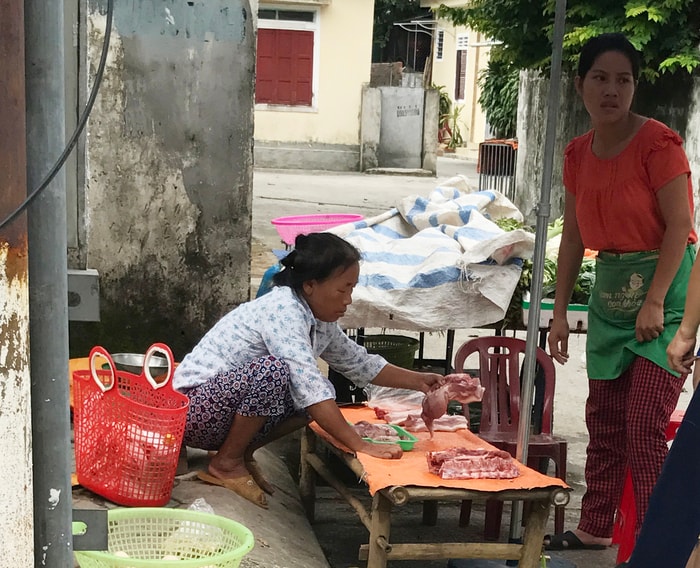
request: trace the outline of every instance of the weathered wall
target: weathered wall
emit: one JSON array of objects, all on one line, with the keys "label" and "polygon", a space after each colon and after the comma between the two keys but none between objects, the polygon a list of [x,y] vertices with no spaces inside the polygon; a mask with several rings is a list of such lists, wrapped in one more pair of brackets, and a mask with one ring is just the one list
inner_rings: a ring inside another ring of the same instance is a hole
[{"label": "weathered wall", "polygon": [[[29,363],[29,298],[27,213],[20,215],[0,229],[0,429],[3,446],[3,469],[7,473],[0,487],[0,532],[2,536],[2,555],[0,566],[34,566],[34,538],[31,397],[31,379]],[[3,78],[3,85],[0,89],[0,123],[3,134],[0,138],[0,221],[4,221],[26,197],[27,191],[25,76],[24,23],[26,19],[22,0],[0,0],[0,74]]]},{"label": "weathered wall", "polygon": [[[253,104],[255,49],[254,15],[247,0],[200,0],[189,2],[170,0],[128,0],[115,2],[113,34],[105,76],[87,129],[85,198],[86,206],[87,266],[100,272],[101,322],[97,324],[71,323],[71,354],[83,354],[97,342],[112,351],[144,351],[153,341],[165,341],[180,358],[222,314],[248,298],[251,227]],[[91,85],[103,42],[105,0],[87,0],[87,58]]]},{"label": "weathered wall", "polygon": [[361,143],[360,148],[361,166],[361,171],[365,171],[379,166],[379,159],[378,154],[380,142],[382,104],[381,106],[381,91],[366,84],[363,88],[362,97],[360,132]]},{"label": "weathered wall", "polygon": [[438,124],[439,124],[439,93],[437,89],[425,89],[424,110],[422,160],[422,169],[428,170],[437,175]]},{"label": "weathered wall", "polygon": [[691,175],[695,196],[695,223],[696,231],[700,231],[700,125],[700,78],[695,77],[693,81],[688,102],[688,114],[687,125],[685,131],[685,149],[690,163]]},{"label": "weathered wall", "polygon": [[[516,172],[515,202],[530,223],[535,223],[536,219],[533,209],[540,197],[544,156],[549,79],[533,71],[522,71],[520,80],[517,135],[519,145]],[[654,84],[641,86],[636,95],[633,110],[641,114],[662,121],[675,130],[685,139],[685,149],[690,162],[695,193],[697,199],[700,182],[700,79],[683,79],[673,76],[663,77]],[[558,120],[554,156],[550,220],[563,215],[564,189],[562,180],[563,152],[570,139],[586,132],[590,127],[588,115],[576,92],[572,78],[564,77],[560,84],[560,111]]]}]

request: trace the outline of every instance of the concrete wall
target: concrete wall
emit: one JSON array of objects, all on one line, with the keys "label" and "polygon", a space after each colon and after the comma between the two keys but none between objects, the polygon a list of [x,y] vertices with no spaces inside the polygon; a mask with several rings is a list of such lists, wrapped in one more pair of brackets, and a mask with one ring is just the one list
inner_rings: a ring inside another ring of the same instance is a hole
[{"label": "concrete wall", "polygon": [[423,138],[422,134],[424,119],[424,90],[420,88],[388,87],[380,87],[382,108],[381,119],[379,154],[379,161],[380,167],[400,168],[420,168],[422,164],[422,146]]},{"label": "concrete wall", "polygon": [[[114,24],[108,63],[103,82],[87,128],[85,203],[87,266],[100,272],[101,300],[101,323],[71,323],[71,353],[83,354],[94,344],[103,344],[109,351],[142,351],[155,341],[168,343],[180,358],[222,314],[248,298],[251,230],[253,105],[255,46],[254,16],[247,0],[197,0],[189,3],[172,0],[121,0],[115,3]],[[88,0],[86,20],[88,83],[92,83],[103,40],[105,0]]]},{"label": "concrete wall", "polygon": [[423,139],[422,165],[422,169],[430,171],[437,175],[438,126],[439,120],[439,92],[435,89],[425,89],[424,110]]},{"label": "concrete wall", "polygon": [[[547,103],[549,80],[533,71],[522,71],[519,94],[517,136],[519,145],[516,172],[515,202],[531,224],[536,221],[533,208],[539,201],[542,183],[542,166],[544,162],[544,142],[546,130]],[[679,133],[685,140],[685,149],[690,162],[696,201],[700,184],[700,79],[686,80],[679,77],[671,76],[661,78],[655,85],[642,87],[637,93],[633,109],[641,114],[661,120]],[[570,139],[586,132],[590,127],[589,117],[575,90],[572,78],[564,77],[560,84],[560,106],[554,156],[550,220],[563,215],[564,189],[562,180],[563,152]],[[696,226],[698,217],[696,210]]]},{"label": "concrete wall", "polygon": [[[370,81],[374,0],[354,0],[350,1],[335,1],[319,8],[318,46],[314,72],[318,76],[313,107],[289,107],[257,104],[255,112],[255,167],[273,168],[278,167],[346,171],[358,171],[360,166],[359,134],[360,130],[360,113],[363,85]],[[299,9],[305,7],[300,5],[288,9]],[[261,2],[260,7],[265,7],[266,2]]]},{"label": "concrete wall", "polygon": [[[518,104],[517,130],[518,148],[515,187],[515,203],[525,216],[527,221],[534,224],[535,220],[534,206],[538,203],[541,191],[547,112],[547,101],[549,90],[549,80],[533,70],[521,71]],[[560,112],[558,117],[555,147],[551,199],[551,219],[556,218],[563,214],[564,197],[562,180],[563,152],[566,145],[571,138],[585,132],[589,127],[589,118],[574,88],[573,81],[565,77],[560,84]]]},{"label": "concrete wall", "polygon": [[685,148],[689,159],[693,184],[695,195],[695,223],[696,231],[700,231],[700,78],[694,78],[688,109],[688,122],[685,134]]},{"label": "concrete wall", "polygon": [[379,152],[381,125],[381,113],[382,109],[381,100],[381,91],[377,88],[373,88],[366,84],[363,89],[361,117],[361,150],[360,154],[361,160],[361,171],[379,167]]},{"label": "concrete wall", "polygon": [[[361,170],[365,171],[377,168],[394,168],[421,169],[437,174],[437,134],[439,107],[439,95],[436,89],[420,89],[401,87],[370,87],[366,85],[363,91],[361,121]],[[420,116],[405,114],[398,116],[397,110],[403,110],[409,106],[412,111],[420,110]],[[420,101],[421,108],[416,110],[414,101]],[[385,127],[387,122],[391,123],[389,127]],[[386,116],[391,114],[391,120]],[[408,145],[403,143],[410,141]]]},{"label": "concrete wall", "polygon": [[[34,504],[33,495],[31,385],[30,360],[30,326],[28,260],[28,231],[27,216],[25,212],[0,228],[0,427],[3,441],[3,467],[8,474],[0,486],[0,532],[2,536],[2,555],[0,566],[34,566]],[[3,3],[3,17],[0,21],[0,50],[4,55],[0,60],[0,72],[4,82],[0,94],[0,107],[3,111],[1,120],[3,135],[0,139],[0,171],[2,175],[2,189],[0,193],[0,221],[4,221],[26,197],[28,188],[27,161],[26,102],[24,31],[24,4],[19,0]]]}]

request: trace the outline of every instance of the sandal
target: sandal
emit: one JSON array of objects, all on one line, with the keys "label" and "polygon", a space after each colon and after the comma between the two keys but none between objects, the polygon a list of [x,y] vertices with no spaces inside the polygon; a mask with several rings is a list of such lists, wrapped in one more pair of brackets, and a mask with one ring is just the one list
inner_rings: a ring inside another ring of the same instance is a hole
[{"label": "sandal", "polygon": [[609,547],[601,544],[586,544],[582,542],[574,532],[569,530],[561,534],[545,535],[544,540],[544,546],[545,550],[553,550],[557,551],[568,550],[603,550]]},{"label": "sandal", "polygon": [[265,478],[256,460],[251,458],[244,461],[245,466],[259,487],[267,494],[272,495],[275,490],[274,486]]},{"label": "sandal", "polygon": [[197,477],[201,480],[210,484],[220,486],[230,490],[242,497],[263,508],[268,510],[268,505],[265,495],[251,475],[226,479],[220,479],[204,471],[197,471]]}]

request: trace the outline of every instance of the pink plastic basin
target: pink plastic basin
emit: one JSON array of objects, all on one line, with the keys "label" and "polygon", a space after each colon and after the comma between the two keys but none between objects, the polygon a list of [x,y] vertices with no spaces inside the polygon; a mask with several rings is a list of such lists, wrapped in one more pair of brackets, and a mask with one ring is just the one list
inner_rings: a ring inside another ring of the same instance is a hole
[{"label": "pink plastic basin", "polygon": [[363,220],[363,216],[358,214],[312,214],[310,215],[303,215],[280,217],[272,220],[271,222],[275,227],[283,242],[289,245],[294,245],[297,236],[314,232],[320,232],[342,224]]}]

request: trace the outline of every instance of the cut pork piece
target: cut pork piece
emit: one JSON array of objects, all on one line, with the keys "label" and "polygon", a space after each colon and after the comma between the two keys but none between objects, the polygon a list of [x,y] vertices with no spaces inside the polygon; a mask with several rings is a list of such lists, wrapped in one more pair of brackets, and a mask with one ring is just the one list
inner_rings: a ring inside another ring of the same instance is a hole
[{"label": "cut pork piece", "polygon": [[520,475],[519,469],[510,454],[501,450],[481,448],[470,449],[466,448],[453,447],[442,451],[426,452],[426,457],[428,465],[428,470],[444,479],[501,479],[514,478]]},{"label": "cut pork piece", "polygon": [[423,400],[421,417],[433,437],[433,422],[445,414],[450,400],[454,400],[464,404],[481,400],[485,389],[481,386],[479,378],[465,373],[456,373],[445,376],[442,382],[431,389]]}]

